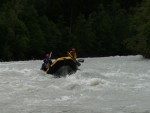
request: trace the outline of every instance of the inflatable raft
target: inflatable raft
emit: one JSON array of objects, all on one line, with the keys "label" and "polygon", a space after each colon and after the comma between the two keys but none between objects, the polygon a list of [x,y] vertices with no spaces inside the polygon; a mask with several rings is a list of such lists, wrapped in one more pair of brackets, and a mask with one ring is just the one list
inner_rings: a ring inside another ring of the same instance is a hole
[{"label": "inflatable raft", "polygon": [[70,57],[60,57],[62,58],[58,58],[53,62],[52,63],[49,67],[50,68],[48,68],[44,71],[48,74],[52,74],[58,77],[68,75],[75,73],[78,69],[78,68],[80,65],[80,63],[72,58]]}]

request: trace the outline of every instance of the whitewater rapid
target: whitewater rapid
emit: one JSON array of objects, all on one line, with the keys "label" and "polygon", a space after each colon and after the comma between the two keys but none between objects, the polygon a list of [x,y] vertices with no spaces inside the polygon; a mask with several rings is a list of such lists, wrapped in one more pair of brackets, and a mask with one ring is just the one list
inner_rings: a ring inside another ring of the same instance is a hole
[{"label": "whitewater rapid", "polygon": [[138,55],[136,56],[118,56],[110,57],[88,58],[84,58],[85,62],[79,67],[80,69],[73,75],[61,78],[56,78],[51,75],[46,74],[40,70],[42,60],[23,61],[7,62],[0,62],[0,113],[150,113],[150,60],[144,59],[142,56]]}]

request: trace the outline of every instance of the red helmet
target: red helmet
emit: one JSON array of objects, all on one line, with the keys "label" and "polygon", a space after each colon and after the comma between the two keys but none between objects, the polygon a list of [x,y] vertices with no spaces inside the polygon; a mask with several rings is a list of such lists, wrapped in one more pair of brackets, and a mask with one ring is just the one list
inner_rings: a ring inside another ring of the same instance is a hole
[{"label": "red helmet", "polygon": [[73,51],[75,51],[75,48],[70,49]]},{"label": "red helmet", "polygon": [[47,58],[51,55],[48,54],[46,54],[46,58]]}]

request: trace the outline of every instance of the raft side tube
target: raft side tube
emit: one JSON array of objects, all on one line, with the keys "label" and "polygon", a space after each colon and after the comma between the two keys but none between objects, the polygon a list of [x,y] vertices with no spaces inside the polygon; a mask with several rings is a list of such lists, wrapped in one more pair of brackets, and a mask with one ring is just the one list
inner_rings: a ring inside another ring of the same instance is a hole
[{"label": "raft side tube", "polygon": [[50,66],[48,70],[47,69],[47,74],[53,74],[59,76],[63,75],[67,75],[68,74],[69,75],[76,72],[78,70],[78,66],[76,64],[73,60],[72,58],[68,57],[62,57],[57,59],[50,65]]}]

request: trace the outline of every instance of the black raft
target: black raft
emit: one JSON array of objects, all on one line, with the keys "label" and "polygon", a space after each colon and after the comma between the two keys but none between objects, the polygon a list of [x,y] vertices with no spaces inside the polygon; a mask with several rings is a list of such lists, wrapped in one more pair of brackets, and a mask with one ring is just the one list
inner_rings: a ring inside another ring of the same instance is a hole
[{"label": "black raft", "polygon": [[62,58],[57,58],[49,67],[46,71],[47,74],[52,74],[58,77],[68,75],[70,75],[74,73],[78,70],[78,66],[80,66],[80,63],[79,62],[75,60],[70,57],[60,57]]}]

